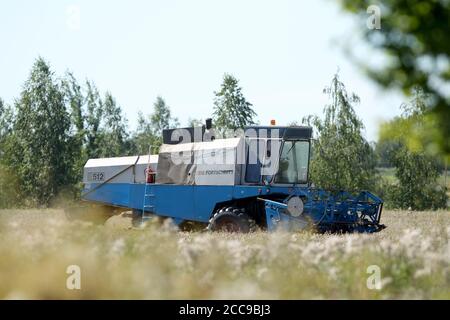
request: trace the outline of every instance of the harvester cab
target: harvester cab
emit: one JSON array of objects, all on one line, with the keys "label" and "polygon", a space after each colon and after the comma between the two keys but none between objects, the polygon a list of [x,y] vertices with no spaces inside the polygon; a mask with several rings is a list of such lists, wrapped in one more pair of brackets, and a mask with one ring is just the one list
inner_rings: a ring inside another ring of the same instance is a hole
[{"label": "harvester cab", "polygon": [[206,125],[198,128],[183,128],[163,130],[163,142],[158,155],[97,159],[91,159],[85,164],[83,200],[132,210],[135,221],[145,221],[154,217],[170,218],[179,226],[199,225],[213,231],[250,232],[257,227],[271,231],[277,229],[294,230],[309,228],[321,231],[345,231],[374,232],[384,229],[380,222],[383,201],[368,191],[353,193],[342,191],[327,191],[311,187],[309,183],[309,171],[312,131],[311,127],[297,126],[284,127],[278,126],[250,126],[221,139],[211,126],[211,121],[207,121]]}]

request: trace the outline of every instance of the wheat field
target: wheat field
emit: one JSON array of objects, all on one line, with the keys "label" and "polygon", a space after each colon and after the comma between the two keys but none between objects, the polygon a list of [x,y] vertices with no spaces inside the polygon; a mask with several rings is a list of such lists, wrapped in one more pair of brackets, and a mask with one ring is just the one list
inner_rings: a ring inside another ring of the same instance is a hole
[{"label": "wheat field", "polygon": [[[102,226],[79,221],[67,221],[63,210],[55,209],[37,210],[0,210],[0,298],[5,299],[407,299],[450,299],[450,211],[425,212],[386,211],[381,221],[389,227],[378,234],[352,234],[336,235],[308,233],[274,233],[258,232],[246,235],[199,232],[191,233],[177,231],[170,223],[152,224],[143,229],[130,228],[132,221],[123,217],[115,217]],[[80,266],[80,290],[68,290],[66,283],[69,275],[66,270],[72,265]],[[376,265],[380,269],[381,289],[368,288],[368,267]]]}]

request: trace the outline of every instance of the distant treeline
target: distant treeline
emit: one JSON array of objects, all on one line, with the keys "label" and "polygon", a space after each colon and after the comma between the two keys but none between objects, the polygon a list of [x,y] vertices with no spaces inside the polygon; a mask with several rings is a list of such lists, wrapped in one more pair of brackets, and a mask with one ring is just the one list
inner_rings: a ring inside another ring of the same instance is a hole
[{"label": "distant treeline", "polygon": [[[153,110],[147,114],[139,113],[136,130],[130,131],[122,108],[110,92],[100,93],[92,80],[79,82],[70,71],[60,78],[53,73],[48,62],[39,57],[35,62],[18,98],[8,106],[0,98],[0,207],[48,206],[58,199],[77,199],[81,190],[82,168],[89,158],[147,154],[150,145],[155,154],[162,142],[162,130],[178,126],[179,122],[163,98],[158,96],[153,104]],[[344,85],[335,74],[330,86],[324,92],[330,96],[330,104],[325,107],[323,117],[313,116],[305,117],[302,121],[314,127],[317,140],[314,144],[311,166],[311,179],[316,186],[334,189],[358,190],[366,189],[380,193],[392,207],[419,209],[446,207],[446,190],[437,184],[437,178],[444,163],[424,151],[411,151],[396,138],[386,139],[370,144],[362,135],[364,125],[354,112],[353,104],[360,102],[356,94],[347,94]],[[218,131],[235,130],[254,123],[257,115],[243,94],[238,81],[233,75],[225,74],[221,85],[215,96],[211,115]],[[381,178],[376,166],[389,166],[395,168],[397,182],[388,182]],[[419,118],[423,109],[416,99],[401,118],[406,121],[411,117]],[[189,119],[188,126],[201,124],[202,119]],[[424,102],[427,98],[417,91],[417,100]]]}]

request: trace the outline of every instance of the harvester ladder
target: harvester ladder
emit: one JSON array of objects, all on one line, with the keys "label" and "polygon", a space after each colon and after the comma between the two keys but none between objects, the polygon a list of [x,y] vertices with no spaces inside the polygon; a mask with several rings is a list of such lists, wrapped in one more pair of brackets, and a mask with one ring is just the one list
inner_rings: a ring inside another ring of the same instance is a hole
[{"label": "harvester ladder", "polygon": [[153,174],[150,169],[151,155],[151,146],[149,146],[148,160],[145,179],[144,197],[143,201],[142,218],[142,222],[144,222],[148,219],[151,218],[154,211],[155,206],[154,205],[154,200],[155,196],[154,194],[153,185],[154,184],[149,182],[149,175]]}]

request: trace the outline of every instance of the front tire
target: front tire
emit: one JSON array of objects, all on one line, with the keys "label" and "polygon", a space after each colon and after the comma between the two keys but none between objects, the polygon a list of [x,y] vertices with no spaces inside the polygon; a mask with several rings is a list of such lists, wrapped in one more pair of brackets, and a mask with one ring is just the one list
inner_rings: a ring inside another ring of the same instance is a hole
[{"label": "front tire", "polygon": [[231,207],[219,209],[209,221],[208,230],[211,231],[227,232],[236,233],[247,233],[255,231],[256,227],[255,221],[248,216],[243,208]]}]

